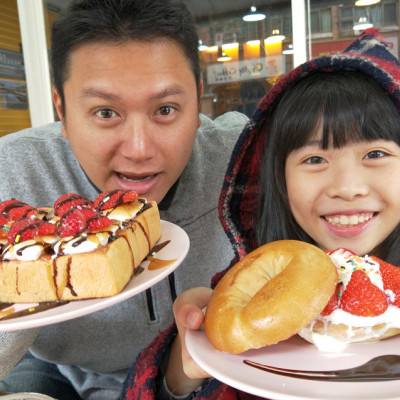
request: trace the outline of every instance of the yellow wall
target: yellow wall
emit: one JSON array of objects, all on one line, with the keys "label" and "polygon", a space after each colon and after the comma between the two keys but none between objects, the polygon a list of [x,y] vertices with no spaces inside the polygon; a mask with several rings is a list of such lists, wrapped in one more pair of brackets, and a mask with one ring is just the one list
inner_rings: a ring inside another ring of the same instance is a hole
[{"label": "yellow wall", "polygon": [[[21,38],[19,27],[19,22],[17,4],[17,0],[0,0],[0,48],[17,52],[20,52]],[[1,102],[1,89],[0,91],[0,136],[31,126],[29,110],[21,110],[3,109]],[[20,80],[16,80],[8,78],[2,78],[0,69],[0,80],[23,83],[26,81]]]}]

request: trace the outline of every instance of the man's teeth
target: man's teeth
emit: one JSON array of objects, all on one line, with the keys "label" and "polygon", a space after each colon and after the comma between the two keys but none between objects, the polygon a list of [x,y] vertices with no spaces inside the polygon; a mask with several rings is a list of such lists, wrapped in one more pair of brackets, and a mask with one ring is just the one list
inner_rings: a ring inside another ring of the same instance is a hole
[{"label": "man's teeth", "polygon": [[124,180],[130,182],[134,183],[138,183],[150,180],[156,175],[151,175],[138,179],[133,179],[126,176],[122,174],[119,174],[119,177]]},{"label": "man's teeth", "polygon": [[360,224],[369,220],[373,217],[373,213],[368,213],[368,214],[346,215],[338,215],[329,217],[325,217],[326,221],[330,223],[331,224],[341,226],[353,226],[359,224]]}]

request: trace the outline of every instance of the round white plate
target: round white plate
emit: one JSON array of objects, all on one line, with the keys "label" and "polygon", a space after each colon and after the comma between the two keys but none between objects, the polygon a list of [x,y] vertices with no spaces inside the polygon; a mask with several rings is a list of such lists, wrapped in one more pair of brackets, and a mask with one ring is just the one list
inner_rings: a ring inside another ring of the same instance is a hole
[{"label": "round white plate", "polygon": [[[166,246],[157,252],[155,258],[163,260],[171,260],[176,259],[176,261],[162,268],[150,271],[147,267],[149,262],[145,261],[140,265],[145,269],[141,273],[131,279],[121,293],[111,297],[78,301],[72,301],[68,303],[54,308],[24,316],[5,320],[0,320],[0,331],[8,331],[24,329],[43,326],[60,322],[79,317],[95,312],[114,305],[138,294],[154,285],[163,279],[176,269],[186,257],[190,244],[189,239],[185,231],[175,224],[165,221],[161,221],[162,235],[158,243],[160,243],[171,240]],[[16,311],[33,307],[38,303],[33,304],[12,305],[16,308]]]},{"label": "round white plate", "polygon": [[13,394],[1,395],[1,400],[57,400],[53,398],[46,395],[39,394],[37,393],[32,393],[25,392],[21,393],[17,393]]},{"label": "round white plate", "polygon": [[317,381],[286,377],[258,370],[243,363],[247,359],[272,366],[302,370],[325,370],[350,368],[361,364],[378,355],[389,354],[400,354],[400,335],[374,343],[351,344],[342,353],[322,353],[314,346],[296,335],[290,339],[274,345],[257,350],[250,350],[238,355],[227,354],[216,350],[209,342],[203,330],[199,331],[187,331],[186,336],[187,347],[193,359],[206,371],[212,376],[229,385],[246,392],[263,397],[276,400],[339,400],[400,400],[400,380],[376,382],[339,382]]}]

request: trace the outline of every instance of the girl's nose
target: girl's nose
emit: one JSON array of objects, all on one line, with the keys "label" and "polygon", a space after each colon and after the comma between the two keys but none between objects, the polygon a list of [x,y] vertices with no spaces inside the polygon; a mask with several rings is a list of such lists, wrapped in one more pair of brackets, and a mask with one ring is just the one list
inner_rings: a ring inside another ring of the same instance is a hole
[{"label": "girl's nose", "polygon": [[369,192],[368,178],[362,167],[347,165],[339,168],[336,168],[330,180],[326,183],[328,187],[327,192],[330,197],[335,198],[340,198],[347,201],[350,201],[358,197],[365,197]]}]

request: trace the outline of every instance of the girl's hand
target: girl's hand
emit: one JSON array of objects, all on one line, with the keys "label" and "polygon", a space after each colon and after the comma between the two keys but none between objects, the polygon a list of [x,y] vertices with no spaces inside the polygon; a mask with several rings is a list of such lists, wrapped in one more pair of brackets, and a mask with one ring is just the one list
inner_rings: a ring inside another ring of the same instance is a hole
[{"label": "girl's hand", "polygon": [[202,325],[204,318],[202,310],[208,303],[212,293],[211,289],[203,287],[199,287],[187,290],[178,296],[174,303],[173,309],[178,330],[178,334],[173,343],[166,372],[166,380],[169,390],[175,395],[183,395],[191,392],[201,385],[204,379],[210,376],[204,370],[199,367],[191,357],[186,347],[185,338],[186,329],[198,330]]}]

